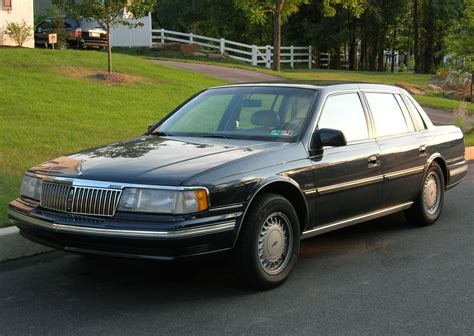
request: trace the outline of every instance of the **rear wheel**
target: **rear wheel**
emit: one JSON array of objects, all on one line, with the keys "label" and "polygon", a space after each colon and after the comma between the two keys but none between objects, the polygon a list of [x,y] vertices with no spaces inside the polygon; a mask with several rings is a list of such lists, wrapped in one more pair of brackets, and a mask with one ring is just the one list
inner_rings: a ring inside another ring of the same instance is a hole
[{"label": "rear wheel", "polygon": [[257,197],[251,205],[246,217],[233,255],[235,268],[240,279],[250,286],[257,289],[267,289],[277,286],[286,280],[296,261],[300,243],[300,232],[297,214],[289,201],[285,198],[277,194],[264,194]]},{"label": "rear wheel", "polygon": [[411,208],[405,211],[405,215],[410,222],[416,225],[426,226],[434,224],[441,214],[444,201],[445,184],[444,177],[441,167],[435,162],[433,162],[428,169],[425,175],[420,193]]}]

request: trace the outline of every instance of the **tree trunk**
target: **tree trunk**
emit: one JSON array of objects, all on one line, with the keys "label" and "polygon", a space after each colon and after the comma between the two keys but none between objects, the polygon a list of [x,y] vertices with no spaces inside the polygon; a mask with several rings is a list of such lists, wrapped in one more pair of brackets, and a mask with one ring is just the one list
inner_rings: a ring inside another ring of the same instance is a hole
[{"label": "tree trunk", "polygon": [[354,17],[352,21],[352,26],[350,39],[349,46],[349,69],[351,70],[355,70],[356,64],[356,18]]},{"label": "tree trunk", "polygon": [[415,73],[419,73],[421,68],[419,54],[420,56],[419,45],[419,29],[418,8],[418,0],[413,0],[413,16],[414,38],[414,54],[415,64],[414,71]]},{"label": "tree trunk", "polygon": [[433,72],[434,54],[434,49],[433,51],[434,43],[434,38],[435,28],[434,15],[435,15],[433,6],[433,1],[429,0],[426,6],[426,11],[424,15],[424,20],[423,24],[425,33],[424,38],[425,43],[423,55],[423,73],[427,74]]},{"label": "tree trunk", "polygon": [[473,104],[474,103],[473,96],[473,86],[474,76],[474,72],[471,72],[471,80],[470,95],[470,100]]},{"label": "tree trunk", "polygon": [[395,65],[395,47],[396,39],[397,29],[395,26],[394,28],[392,40],[391,55],[391,72],[394,73]]},{"label": "tree trunk", "polygon": [[110,29],[110,25],[108,25],[106,26],[107,34],[107,52],[108,70],[109,75],[112,71],[112,53],[111,42]]},{"label": "tree trunk", "polygon": [[284,4],[284,0],[275,0],[274,23],[274,37],[273,60],[273,64],[272,68],[276,71],[280,71],[280,60],[281,38],[281,11]]}]

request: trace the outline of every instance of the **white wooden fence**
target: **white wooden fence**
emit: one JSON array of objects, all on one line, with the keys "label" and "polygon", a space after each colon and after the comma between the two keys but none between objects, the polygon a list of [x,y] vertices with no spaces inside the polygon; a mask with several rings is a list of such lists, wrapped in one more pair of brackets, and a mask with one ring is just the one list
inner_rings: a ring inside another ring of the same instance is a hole
[{"label": "white wooden fence", "polygon": [[[191,44],[196,44],[206,48],[218,50],[222,53],[227,53],[230,58],[249,63],[254,66],[260,65],[264,65],[268,68],[271,68],[273,60],[273,47],[268,45],[264,46],[250,45],[224,39],[225,38],[216,38],[199,35],[191,33],[185,33],[161,29],[152,29],[152,45],[169,42],[177,42]],[[292,69],[296,63],[303,63],[307,64],[308,68],[312,68],[312,47],[285,46],[281,47],[280,63],[289,64]]]}]

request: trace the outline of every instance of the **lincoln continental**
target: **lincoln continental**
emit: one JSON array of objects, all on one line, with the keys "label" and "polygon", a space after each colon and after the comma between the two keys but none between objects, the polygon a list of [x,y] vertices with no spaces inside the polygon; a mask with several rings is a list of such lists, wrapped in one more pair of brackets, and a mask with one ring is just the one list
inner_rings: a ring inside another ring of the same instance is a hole
[{"label": "lincoln continental", "polygon": [[24,237],[41,244],[75,253],[164,260],[226,252],[243,282],[257,289],[271,288],[285,281],[295,264],[300,246],[300,240],[397,212],[403,211],[408,221],[414,225],[429,226],[441,216],[446,191],[462,181],[467,172],[462,131],[453,126],[434,126],[419,104],[404,90],[397,87],[366,84],[347,84],[322,87],[292,84],[242,84],[210,88],[195,95],[148,129],[145,134],[132,139],[63,156],[38,165],[27,171],[22,182],[20,196],[9,204],[8,216]]}]

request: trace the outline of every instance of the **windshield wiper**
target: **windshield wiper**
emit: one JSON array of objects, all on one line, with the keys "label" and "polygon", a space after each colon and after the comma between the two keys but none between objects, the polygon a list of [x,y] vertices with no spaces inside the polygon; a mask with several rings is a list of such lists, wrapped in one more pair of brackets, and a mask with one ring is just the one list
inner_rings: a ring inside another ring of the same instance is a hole
[{"label": "windshield wiper", "polygon": [[164,132],[158,131],[154,132],[152,132],[151,135],[160,136],[173,136],[172,134]]}]

